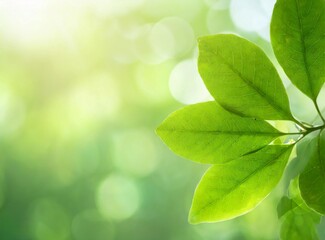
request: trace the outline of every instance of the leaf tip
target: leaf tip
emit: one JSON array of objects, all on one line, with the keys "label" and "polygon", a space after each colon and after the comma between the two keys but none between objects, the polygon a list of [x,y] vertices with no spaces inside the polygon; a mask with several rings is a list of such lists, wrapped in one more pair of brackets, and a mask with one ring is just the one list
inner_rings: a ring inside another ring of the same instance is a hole
[{"label": "leaf tip", "polygon": [[188,222],[193,225],[198,225],[196,224],[202,223],[202,220],[201,222],[197,214],[191,209],[188,217]]},{"label": "leaf tip", "polygon": [[203,48],[202,47],[202,44],[204,44],[206,37],[207,36],[200,36],[202,37],[198,37],[197,40],[197,44],[199,49]]},{"label": "leaf tip", "polygon": [[197,38],[197,42],[199,43],[203,40],[204,40],[205,37],[203,36],[201,36]]},{"label": "leaf tip", "polygon": [[165,121],[167,120],[165,120],[157,126],[155,130],[156,136],[157,134],[160,138],[162,134],[163,130],[164,132],[165,125]]},{"label": "leaf tip", "polygon": [[156,126],[155,132],[159,137],[159,133],[161,130],[161,126],[160,124],[157,128]]},{"label": "leaf tip", "polygon": [[199,206],[195,200],[195,196],[194,196],[191,208],[190,209],[188,217],[188,222],[193,225],[195,225],[203,223],[213,222],[214,221],[209,221],[209,217],[208,217],[202,212],[202,208]]}]

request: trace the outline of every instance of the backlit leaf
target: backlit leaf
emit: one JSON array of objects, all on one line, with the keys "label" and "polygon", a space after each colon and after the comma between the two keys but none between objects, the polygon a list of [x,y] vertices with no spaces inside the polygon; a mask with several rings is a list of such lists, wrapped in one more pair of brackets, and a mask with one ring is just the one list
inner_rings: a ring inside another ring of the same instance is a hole
[{"label": "backlit leaf", "polygon": [[278,206],[278,210],[279,218],[281,218],[281,223],[280,236],[282,240],[289,240],[306,239],[315,240],[319,239],[315,226],[315,225],[320,223],[320,216],[314,212],[310,211],[305,208],[300,206],[293,200],[287,197],[283,197],[280,202]]},{"label": "backlit leaf", "polygon": [[283,135],[268,123],[264,121],[251,118],[243,118],[236,115],[225,110],[215,102],[207,102],[188,106],[171,114],[158,128],[157,132],[164,142],[177,154],[183,157],[188,158],[194,161],[205,163],[220,163],[235,159],[249,152],[254,151],[268,144],[277,137]]},{"label": "backlit leaf", "polygon": [[324,69],[325,63],[325,0],[278,0],[274,8],[271,26],[271,36],[272,44],[276,57],[286,73],[293,83],[303,92],[315,101],[325,80],[325,73]]},{"label": "backlit leaf", "polygon": [[254,117],[269,120],[275,120],[279,119],[286,120],[292,120],[293,118],[290,111],[288,98],[281,80],[275,68],[263,51],[254,44],[244,39],[234,35],[228,34],[219,34],[219,35],[203,37],[199,39],[199,55],[198,66],[200,74],[212,96],[216,99],[217,102],[225,108],[239,115]]},{"label": "backlit leaf", "polygon": [[308,206],[314,210],[324,215],[325,215],[325,133],[324,131],[312,139],[308,143],[308,147],[305,148],[305,151],[300,151],[297,155],[298,159],[308,158],[308,163],[304,170],[299,177],[299,186],[301,193],[302,198],[303,198]]},{"label": "backlit leaf", "polygon": [[246,213],[256,207],[271,191],[278,183],[282,175],[293,146],[269,145],[257,152],[247,155],[225,164],[215,165],[210,168],[205,174],[201,180],[195,192],[189,219],[191,223],[214,222],[231,219]]}]

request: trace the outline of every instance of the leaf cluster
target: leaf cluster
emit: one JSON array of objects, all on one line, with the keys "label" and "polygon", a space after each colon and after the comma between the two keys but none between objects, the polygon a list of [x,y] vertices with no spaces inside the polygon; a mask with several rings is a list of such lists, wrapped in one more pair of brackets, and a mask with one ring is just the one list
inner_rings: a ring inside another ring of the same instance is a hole
[{"label": "leaf cluster", "polygon": [[[292,114],[286,90],[275,67],[266,55],[258,46],[238,36],[230,34],[221,34],[199,38],[199,53],[198,66],[201,77],[215,101],[190,105],[173,113],[158,127],[157,132],[162,139],[176,154],[194,161],[212,165],[203,176],[195,191],[189,218],[190,223],[215,222],[231,219],[244,214],[256,207],[276,186],[280,180],[288,163],[291,153],[296,145],[297,161],[308,162],[293,182],[288,195],[282,199],[278,208],[281,221],[281,239],[317,239],[315,225],[325,212],[325,122],[316,100],[325,81],[325,0],[278,0],[274,8],[271,25],[271,42],[276,58],[291,81],[299,90],[311,99],[323,124],[305,123]],[[296,131],[292,132],[279,131],[268,122],[284,120],[293,122],[296,126]]]}]

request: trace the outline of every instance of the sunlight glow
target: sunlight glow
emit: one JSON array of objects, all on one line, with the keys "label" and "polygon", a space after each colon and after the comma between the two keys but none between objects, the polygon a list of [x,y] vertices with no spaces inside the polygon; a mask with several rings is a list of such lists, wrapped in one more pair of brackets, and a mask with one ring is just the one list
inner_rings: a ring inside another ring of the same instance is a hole
[{"label": "sunlight glow", "polygon": [[92,76],[89,76],[86,80],[73,90],[69,96],[69,100],[67,103],[73,113],[74,114],[70,116],[72,121],[80,122],[84,121],[89,122],[96,120],[106,119],[113,118],[117,112],[120,106],[120,102],[119,93],[116,82],[109,77],[107,73],[99,73]]},{"label": "sunlight glow", "polygon": [[191,104],[205,101],[212,100],[212,98],[206,88],[198,72],[196,60],[188,59],[177,64],[171,73],[169,81],[170,90],[174,98],[178,101],[185,104]]},{"label": "sunlight glow", "polygon": [[214,9],[210,9],[208,12],[207,16],[206,21],[207,26],[210,33],[213,34],[224,32],[235,31],[235,27],[230,17],[229,11],[221,9],[222,10]]},{"label": "sunlight glow", "polygon": [[84,4],[88,7],[93,8],[97,15],[102,17],[111,16],[125,15],[141,6],[144,2],[144,0],[118,0],[120,1],[112,0],[84,0],[86,4]]},{"label": "sunlight glow", "polygon": [[4,84],[1,84],[0,89],[0,136],[1,134],[0,138],[4,136],[12,133],[19,129],[24,122],[25,118],[25,107],[21,101],[15,96],[10,91]]},{"label": "sunlight glow", "polygon": [[143,96],[145,97],[144,101],[148,104],[148,99],[150,99],[150,103],[154,104],[164,102],[170,99],[170,94],[168,86],[168,83],[166,83],[166,79],[168,80],[170,72],[172,68],[172,64],[168,63],[161,64],[153,65],[139,64],[135,71],[135,77],[137,85]]},{"label": "sunlight glow", "polygon": [[243,30],[248,31],[258,31],[262,29],[268,25],[269,24],[269,20],[267,15],[259,0],[248,0],[244,1],[240,0],[232,0],[231,2],[230,9],[231,15],[234,22],[237,26]]},{"label": "sunlight glow", "polygon": [[245,1],[239,0],[231,0],[230,10],[231,16],[235,25],[241,29],[248,32],[255,32],[261,37],[267,41],[270,41],[270,35],[269,33],[270,29],[269,25],[271,18],[273,7],[275,3],[275,0],[249,0]]},{"label": "sunlight glow", "polygon": [[223,10],[228,8],[229,6],[229,0],[204,0],[206,4],[210,9],[210,10],[213,9]]},{"label": "sunlight glow", "polygon": [[59,13],[54,13],[53,8],[51,8],[49,0],[31,0],[27,1],[23,0],[2,0],[0,3],[0,11],[1,31],[6,32],[6,38],[10,38],[7,40],[14,40],[19,43],[27,45],[44,44],[54,39],[56,34],[58,30],[56,27],[56,19],[60,19]]},{"label": "sunlight glow", "polygon": [[139,60],[145,63],[152,64],[158,64],[163,62],[169,59],[177,57],[185,54],[189,52],[193,48],[195,41],[195,37],[192,28],[188,22],[180,18],[176,17],[167,17],[152,25],[148,24],[142,26],[138,28],[138,35],[135,41],[134,50]]}]

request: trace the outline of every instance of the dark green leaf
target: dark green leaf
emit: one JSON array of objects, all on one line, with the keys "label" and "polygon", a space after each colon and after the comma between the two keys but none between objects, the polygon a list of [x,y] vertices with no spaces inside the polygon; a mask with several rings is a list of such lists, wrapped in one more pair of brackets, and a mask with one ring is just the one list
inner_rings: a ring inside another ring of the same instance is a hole
[{"label": "dark green leaf", "polygon": [[227,35],[221,34],[213,36],[203,37],[199,39],[199,58],[198,63],[199,71],[208,89],[217,102],[227,109],[239,115],[254,117],[269,120],[275,120],[279,119],[288,120],[292,120],[293,118],[290,111],[288,98],[280,78],[276,70],[273,65],[262,50],[252,43],[244,39],[234,35]]},{"label": "dark green leaf", "polygon": [[277,208],[278,217],[279,219],[293,209],[299,207],[296,202],[292,200],[287,197],[283,197],[280,201]]},{"label": "dark green leaf", "polygon": [[210,168],[205,174],[201,180],[195,192],[189,219],[191,223],[212,222],[227,220],[244,214],[256,207],[271,191],[278,183],[282,175],[293,146],[269,145],[257,152],[245,156],[225,164],[215,165]]},{"label": "dark green leaf", "polygon": [[325,131],[322,132],[308,142],[308,145],[305,149],[305,151],[298,151],[297,155],[298,159],[302,159],[307,158],[309,162],[299,177],[299,186],[301,193],[302,198],[303,198],[308,206],[321,214],[325,215]]},{"label": "dark green leaf", "polygon": [[225,110],[214,102],[207,102],[188,106],[171,114],[157,129],[157,133],[168,146],[176,153],[183,157],[188,158],[194,161],[205,163],[220,163],[229,161],[269,144],[274,139],[282,134],[265,121],[248,118],[242,118]]},{"label": "dark green leaf", "polygon": [[315,226],[317,224],[320,222],[320,216],[315,213],[304,208],[299,205],[293,200],[286,197],[283,197],[280,202],[278,206],[278,214],[282,221],[281,226],[280,235],[282,240],[293,240],[302,239],[315,240],[319,239],[317,233]]},{"label": "dark green leaf", "polygon": [[293,83],[303,92],[308,96],[315,101],[325,80],[325,73],[324,69],[325,63],[325,0],[278,0],[274,9],[271,26],[271,36],[273,49],[278,60],[286,73]]}]

